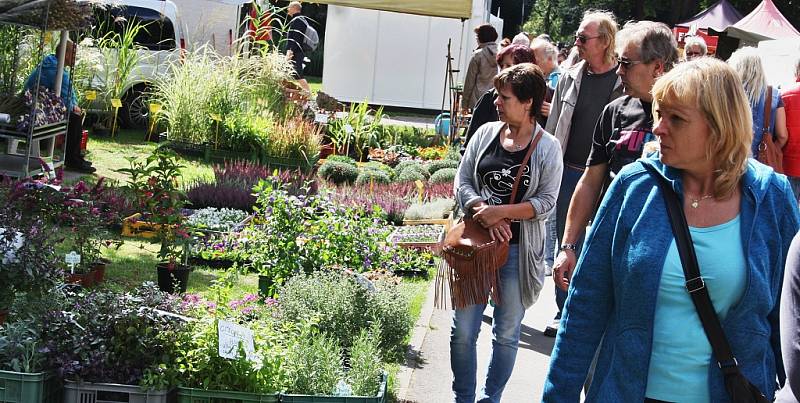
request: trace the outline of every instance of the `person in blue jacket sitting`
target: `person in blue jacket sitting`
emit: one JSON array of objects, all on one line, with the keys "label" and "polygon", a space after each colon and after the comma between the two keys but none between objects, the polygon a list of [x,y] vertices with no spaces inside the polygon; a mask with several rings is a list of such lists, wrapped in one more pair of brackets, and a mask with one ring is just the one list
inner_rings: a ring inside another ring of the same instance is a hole
[{"label": "person in blue jacket sitting", "polygon": [[[66,139],[65,162],[67,169],[85,173],[93,173],[95,169],[90,162],[84,159],[80,152],[80,145],[82,134],[82,111],[78,105],[76,96],[71,84],[69,73],[65,69],[63,73],[60,95],[70,115]],[[55,54],[50,54],[44,58],[27,79],[24,86],[25,90],[32,90],[37,86],[37,77],[39,85],[52,90],[55,84],[58,64],[58,60]],[[74,66],[76,49],[75,43],[68,39],[66,47],[65,66]],[[38,76],[41,70],[41,77]]]},{"label": "person in blue jacket sitting", "polygon": [[655,174],[645,166],[649,165],[670,182],[682,202],[701,273],[722,326],[743,374],[772,402],[779,381],[784,380],[779,335],[779,308],[784,266],[790,244],[800,225],[800,212],[786,177],[749,157],[752,135],[749,103],[736,72],[723,62],[709,57],[679,64],[659,79],[653,88],[654,131],[660,144],[660,154],[637,161],[623,168],[613,181],[595,218],[572,278],[545,385],[543,402],[578,402],[592,359],[599,347],[597,366],[585,400],[591,402],[729,402],[722,375],[687,289],[685,279],[665,205]]}]

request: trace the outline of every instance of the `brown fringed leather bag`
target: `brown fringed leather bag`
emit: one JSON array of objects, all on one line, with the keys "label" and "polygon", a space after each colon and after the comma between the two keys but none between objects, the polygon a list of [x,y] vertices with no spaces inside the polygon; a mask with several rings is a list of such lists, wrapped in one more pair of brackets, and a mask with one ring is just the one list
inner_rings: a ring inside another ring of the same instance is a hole
[{"label": "brown fringed leather bag", "polygon": [[[435,305],[439,308],[446,308],[446,283],[449,283],[450,299],[454,309],[463,308],[470,305],[486,303],[490,291],[493,303],[499,304],[501,300],[499,292],[499,270],[505,263],[508,257],[509,243],[494,241],[487,230],[469,216],[465,216],[461,221],[453,226],[445,238],[442,249],[442,260],[440,264],[435,287]],[[542,135],[541,128],[534,137],[518,170],[513,187],[510,200],[514,203],[522,174]]]},{"label": "brown fringed leather bag", "polygon": [[773,140],[773,134],[769,132],[770,121],[771,119],[772,87],[768,85],[766,93],[764,116],[764,121],[762,131],[762,139],[759,145],[757,160],[771,167],[778,173],[784,173],[782,161],[783,158],[782,151]]}]

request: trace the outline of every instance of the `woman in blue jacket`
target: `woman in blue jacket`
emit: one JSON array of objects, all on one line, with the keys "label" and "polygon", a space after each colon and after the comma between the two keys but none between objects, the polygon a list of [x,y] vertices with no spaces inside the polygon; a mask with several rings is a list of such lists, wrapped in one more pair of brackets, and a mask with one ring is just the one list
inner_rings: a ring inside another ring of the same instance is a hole
[{"label": "woman in blue jacket", "polygon": [[542,399],[548,402],[577,402],[594,353],[599,349],[598,363],[586,401],[613,402],[728,402],[722,375],[712,356],[712,350],[684,284],[685,280],[662,195],[656,180],[644,165],[651,165],[670,182],[682,200],[702,276],[743,374],[771,400],[783,372],[780,357],[778,318],[780,290],[787,251],[800,222],[797,206],[786,178],[748,157],[752,136],[749,104],[736,73],[722,61],[706,58],[681,64],[658,80],[653,88],[655,127],[661,150],[659,157],[637,161],[619,172],[605,197],[588,236],[570,288]]}]

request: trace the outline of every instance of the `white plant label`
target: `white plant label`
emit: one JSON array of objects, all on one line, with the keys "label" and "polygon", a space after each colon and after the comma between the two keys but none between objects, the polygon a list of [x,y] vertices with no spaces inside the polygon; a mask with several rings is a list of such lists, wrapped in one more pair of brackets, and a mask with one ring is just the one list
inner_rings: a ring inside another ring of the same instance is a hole
[{"label": "white plant label", "polygon": [[353,127],[349,124],[345,124],[343,127],[344,131],[349,134],[352,134],[354,131]]},{"label": "white plant label", "polygon": [[324,124],[328,123],[328,114],[318,113],[316,114],[315,115],[315,122],[318,123]]},{"label": "white plant label", "polygon": [[71,251],[71,252],[65,255],[65,261],[70,267],[70,273],[74,275],[74,270],[75,266],[79,264],[81,260],[81,256],[74,251]]},{"label": "white plant label", "polygon": [[238,355],[239,344],[241,343],[248,359],[252,361],[256,361],[254,345],[253,331],[247,328],[237,324],[219,319],[218,324],[219,347],[218,348],[220,357],[232,359],[236,359]]}]

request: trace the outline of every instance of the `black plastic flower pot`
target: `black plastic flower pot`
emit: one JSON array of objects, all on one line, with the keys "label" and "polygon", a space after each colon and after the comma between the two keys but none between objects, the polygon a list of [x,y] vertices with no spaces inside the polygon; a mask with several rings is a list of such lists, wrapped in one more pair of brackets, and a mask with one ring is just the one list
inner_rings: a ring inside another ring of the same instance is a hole
[{"label": "black plastic flower pot", "polygon": [[184,293],[187,288],[189,275],[192,270],[189,266],[176,265],[174,268],[170,269],[167,263],[161,263],[157,265],[158,285],[160,290],[169,293]]}]

